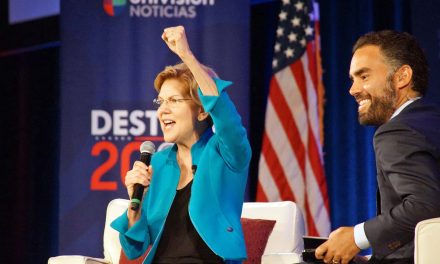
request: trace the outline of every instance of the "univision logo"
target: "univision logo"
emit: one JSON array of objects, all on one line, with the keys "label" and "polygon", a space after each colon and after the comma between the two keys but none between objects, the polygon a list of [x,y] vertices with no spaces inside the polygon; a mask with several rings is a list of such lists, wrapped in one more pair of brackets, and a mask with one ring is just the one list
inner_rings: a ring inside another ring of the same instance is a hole
[{"label": "univision logo", "polygon": [[106,13],[111,16],[116,16],[121,14],[125,8],[126,6],[126,0],[103,0],[103,6]]},{"label": "univision logo", "polygon": [[[207,7],[213,7],[215,4],[215,0],[103,0],[103,8],[108,15],[113,17],[118,16],[125,12],[131,17],[158,18],[186,18],[191,19],[197,17],[197,12],[196,8],[200,6]],[[127,5],[130,11],[126,12]]]}]

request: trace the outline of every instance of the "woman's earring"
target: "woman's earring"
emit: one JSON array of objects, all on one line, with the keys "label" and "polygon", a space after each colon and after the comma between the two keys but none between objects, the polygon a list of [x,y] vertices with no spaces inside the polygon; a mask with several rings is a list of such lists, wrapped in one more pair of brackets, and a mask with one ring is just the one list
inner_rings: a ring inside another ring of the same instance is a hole
[{"label": "woman's earring", "polygon": [[206,116],[206,112],[202,112],[204,113],[200,113],[197,118],[199,122],[200,121],[201,122],[205,120]]}]

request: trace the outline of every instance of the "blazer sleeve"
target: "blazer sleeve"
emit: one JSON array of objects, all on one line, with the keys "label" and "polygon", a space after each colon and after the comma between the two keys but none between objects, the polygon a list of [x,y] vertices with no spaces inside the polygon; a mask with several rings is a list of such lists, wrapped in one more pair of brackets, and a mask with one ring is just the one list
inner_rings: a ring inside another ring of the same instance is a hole
[{"label": "blazer sleeve", "polygon": [[122,249],[127,257],[127,258],[131,259],[135,259],[141,256],[145,252],[148,247],[150,243],[150,236],[146,219],[143,209],[141,207],[142,213],[141,217],[132,227],[128,228],[128,222],[127,211],[113,221],[110,226],[114,229],[120,233],[119,238],[121,245]]},{"label": "blazer sleeve", "polygon": [[440,216],[440,205],[439,201],[440,193],[440,174],[438,160],[438,151],[426,139],[423,135],[401,123],[390,124],[384,129],[379,128],[375,135],[374,142],[378,175],[383,184],[391,187],[395,194],[387,194],[387,199],[391,197],[392,201],[383,201],[394,205],[390,209],[382,212],[376,217],[365,222],[365,231],[375,253],[379,256],[386,256],[414,239],[415,226],[419,221],[429,218]]},{"label": "blazer sleeve", "polygon": [[214,78],[219,94],[218,96],[204,96],[199,89],[198,93],[205,111],[209,113],[213,121],[215,128],[215,133],[219,142],[218,146],[220,153],[225,161],[232,170],[239,171],[247,169],[251,156],[251,150],[246,131],[241,122],[241,118],[237,111],[235,106],[232,102],[225,90],[225,88],[231,85],[231,82]]}]

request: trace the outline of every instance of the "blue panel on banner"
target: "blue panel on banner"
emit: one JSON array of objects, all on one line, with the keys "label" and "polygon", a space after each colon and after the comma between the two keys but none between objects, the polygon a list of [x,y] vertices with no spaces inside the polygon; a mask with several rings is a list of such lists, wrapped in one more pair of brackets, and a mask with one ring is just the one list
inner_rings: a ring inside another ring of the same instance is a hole
[{"label": "blue panel on banner", "polygon": [[60,202],[60,233],[59,254],[77,254],[102,257],[102,240],[106,206],[112,198],[128,198],[122,177],[137,157],[140,142],[151,139],[159,148],[162,135],[152,102],[157,95],[153,87],[154,76],[166,66],[178,62],[177,56],[171,53],[161,39],[162,30],[167,26],[184,25],[193,51],[201,62],[213,67],[222,78],[233,81],[234,85],[228,90],[242,117],[244,125],[248,128],[249,58],[249,0],[224,1],[204,0],[107,0],[100,1],[79,0],[61,1],[61,125]]},{"label": "blue panel on banner", "polygon": [[428,59],[430,70],[429,88],[427,92],[426,96],[434,100],[440,104],[440,75],[438,74],[440,71],[440,6],[437,0],[413,1],[411,10],[412,26],[412,32],[420,43],[425,52]]}]

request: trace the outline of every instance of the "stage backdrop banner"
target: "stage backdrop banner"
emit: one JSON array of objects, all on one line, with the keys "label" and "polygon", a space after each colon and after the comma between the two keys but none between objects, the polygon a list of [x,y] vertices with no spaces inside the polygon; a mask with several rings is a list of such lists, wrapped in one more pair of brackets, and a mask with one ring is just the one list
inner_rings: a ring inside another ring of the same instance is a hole
[{"label": "stage backdrop banner", "polygon": [[153,87],[154,78],[165,66],[177,63],[179,58],[169,50],[160,38],[165,27],[180,25],[185,26],[191,48],[200,61],[214,68],[221,78],[235,82],[228,90],[242,117],[244,125],[248,127],[249,59],[249,0],[224,1],[216,0],[107,0],[101,1],[79,0],[61,1],[61,149],[59,176],[59,254],[77,254],[102,257],[102,241],[106,206],[112,198],[128,198],[123,181],[126,172],[139,156],[139,146],[145,139],[154,142],[157,150],[164,147],[160,127],[152,101],[158,95]]}]

